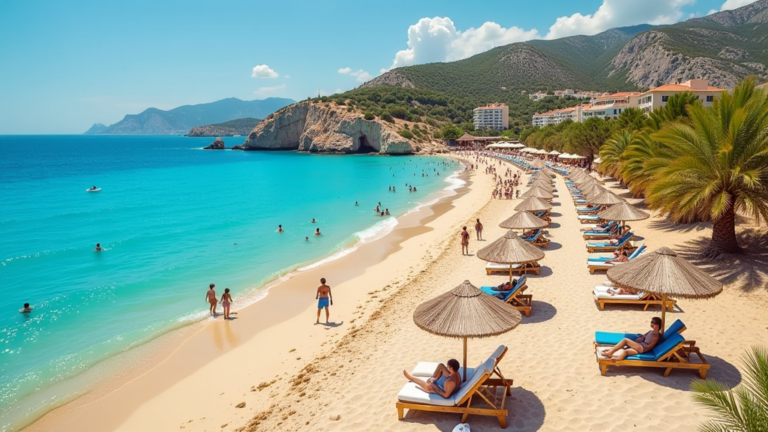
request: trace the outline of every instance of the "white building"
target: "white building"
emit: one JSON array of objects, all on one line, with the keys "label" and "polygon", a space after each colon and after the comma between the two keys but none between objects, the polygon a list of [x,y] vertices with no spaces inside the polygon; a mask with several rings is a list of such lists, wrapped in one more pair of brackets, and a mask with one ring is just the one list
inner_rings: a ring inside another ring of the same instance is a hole
[{"label": "white building", "polygon": [[509,114],[508,106],[505,104],[495,103],[497,104],[490,104],[482,107],[478,107],[474,109],[473,121],[475,129],[488,129],[503,130],[509,128]]},{"label": "white building", "polygon": [[612,119],[617,119],[623,110],[630,107],[637,108],[640,95],[640,92],[621,92],[619,93],[607,94],[599,96],[593,99],[591,105],[583,110],[582,120],[585,120],[592,117],[599,117],[607,120]]}]

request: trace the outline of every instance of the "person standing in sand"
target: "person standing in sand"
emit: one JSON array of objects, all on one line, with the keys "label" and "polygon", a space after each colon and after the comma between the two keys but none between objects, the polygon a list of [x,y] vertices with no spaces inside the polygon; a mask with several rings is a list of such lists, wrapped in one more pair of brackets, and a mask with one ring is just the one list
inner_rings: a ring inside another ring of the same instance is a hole
[{"label": "person standing in sand", "polygon": [[482,236],[483,226],[479,219],[476,219],[476,226],[475,224],[476,236],[478,241],[482,240]]},{"label": "person standing in sand", "polygon": [[467,231],[467,227],[465,225],[461,233],[461,238],[462,254],[464,255],[468,255],[469,253],[468,248],[470,235]]},{"label": "person standing in sand", "polygon": [[209,286],[209,290],[207,292],[206,296],[206,300],[210,305],[210,311],[213,316],[216,316],[216,308],[218,301],[216,297],[215,289],[215,284],[211,283]]},{"label": "person standing in sand", "polygon": [[221,303],[224,310],[224,318],[225,320],[229,320],[230,308],[232,301],[232,297],[230,293],[230,289],[226,287],[223,296],[222,294]]},{"label": "person standing in sand", "polygon": [[331,288],[326,284],[326,278],[320,278],[321,285],[317,288],[316,297],[318,301],[317,317],[316,324],[319,324],[320,314],[322,309],[325,308],[326,320],[326,325],[329,321],[329,306],[333,305],[332,298]]}]

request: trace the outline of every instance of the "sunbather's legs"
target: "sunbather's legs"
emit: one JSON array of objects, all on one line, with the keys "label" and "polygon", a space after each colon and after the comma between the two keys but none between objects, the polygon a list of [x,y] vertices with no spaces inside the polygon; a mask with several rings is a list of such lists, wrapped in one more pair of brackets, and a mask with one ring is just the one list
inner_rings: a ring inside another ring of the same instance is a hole
[{"label": "sunbather's legs", "polygon": [[432,376],[432,380],[436,380],[442,376],[448,377],[450,376],[450,372],[446,366],[444,364],[440,363],[437,367],[435,371]]},{"label": "sunbather's legs", "polygon": [[434,393],[431,384],[419,378],[415,377],[409,373],[405,370],[403,370],[404,375],[409,381],[413,382],[419,386],[422,390],[428,393]]},{"label": "sunbather's legs", "polygon": [[[633,355],[637,354],[642,351],[642,346],[637,342],[629,338],[625,338],[617,344],[612,348],[603,351],[603,355],[607,357],[611,357],[618,360],[624,359],[628,355]],[[629,347],[626,349],[624,348]]]}]

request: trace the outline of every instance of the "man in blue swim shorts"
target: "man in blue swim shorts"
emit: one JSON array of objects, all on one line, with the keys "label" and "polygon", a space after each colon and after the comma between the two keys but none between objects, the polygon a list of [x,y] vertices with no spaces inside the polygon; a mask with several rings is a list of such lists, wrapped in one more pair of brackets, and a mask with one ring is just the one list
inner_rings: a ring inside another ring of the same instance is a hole
[{"label": "man in blue swim shorts", "polygon": [[326,325],[329,320],[329,305],[333,305],[331,289],[330,287],[326,285],[326,279],[321,277],[321,286],[317,287],[316,299],[318,300],[317,319],[316,324],[319,324],[320,314],[322,309],[325,308],[326,320]]}]

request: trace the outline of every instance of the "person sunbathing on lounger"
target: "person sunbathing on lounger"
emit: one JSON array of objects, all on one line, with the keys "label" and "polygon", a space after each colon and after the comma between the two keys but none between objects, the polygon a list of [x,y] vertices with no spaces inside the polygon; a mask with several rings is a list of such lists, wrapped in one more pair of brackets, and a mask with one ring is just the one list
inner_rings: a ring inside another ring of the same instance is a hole
[{"label": "person sunbathing on lounger", "polygon": [[459,373],[460,364],[456,359],[451,359],[447,361],[447,366],[443,364],[439,364],[431,377],[425,381],[412,375],[405,370],[403,372],[406,378],[418,385],[420,389],[428,393],[433,393],[438,394],[446,399],[452,396],[461,386],[461,379]]},{"label": "person sunbathing on lounger", "polygon": [[583,232],[591,231],[598,232],[606,232],[610,230],[611,228],[610,223],[607,223],[602,225],[598,225],[592,228],[590,227],[585,228],[581,228],[582,233]]},{"label": "person sunbathing on lounger", "polygon": [[612,296],[616,295],[627,294],[633,294],[633,293],[628,291],[623,288],[615,288],[617,289],[611,288],[609,288],[605,291]]},{"label": "person sunbathing on lounger", "polygon": [[634,340],[625,338],[613,347],[602,352],[603,356],[611,358],[613,360],[622,360],[628,356],[649,352],[657,345],[660,340],[660,336],[661,319],[658,317],[653,317],[651,321],[651,326],[652,330]]},{"label": "person sunbathing on lounger", "polygon": [[611,260],[606,261],[606,263],[615,263],[628,262],[629,260],[628,255],[626,250],[624,250],[615,258],[609,259]]}]

